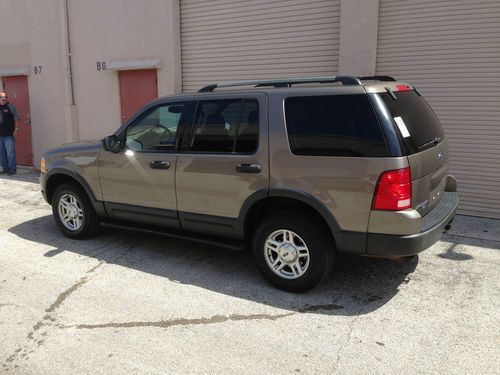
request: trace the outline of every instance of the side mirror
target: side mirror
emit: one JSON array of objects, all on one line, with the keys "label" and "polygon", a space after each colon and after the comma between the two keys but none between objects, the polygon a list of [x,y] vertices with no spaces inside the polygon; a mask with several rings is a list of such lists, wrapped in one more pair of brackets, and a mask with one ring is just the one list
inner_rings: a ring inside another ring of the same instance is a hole
[{"label": "side mirror", "polygon": [[112,135],[105,138],[104,137],[103,143],[105,150],[115,153],[117,153],[121,151],[121,143],[118,139],[116,135]]}]

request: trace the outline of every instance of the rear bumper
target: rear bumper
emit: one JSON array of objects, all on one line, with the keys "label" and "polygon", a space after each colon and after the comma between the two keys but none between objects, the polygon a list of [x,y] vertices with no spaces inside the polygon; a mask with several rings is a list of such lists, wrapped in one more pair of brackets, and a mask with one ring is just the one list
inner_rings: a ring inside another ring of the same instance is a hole
[{"label": "rear bumper", "polygon": [[372,233],[367,233],[367,255],[379,256],[383,257],[388,256],[405,256],[414,255],[426,249],[431,246],[441,238],[442,234],[448,230],[457,210],[458,204],[458,194],[455,192],[446,192],[441,202],[427,215],[423,218],[422,223],[423,232],[411,235],[392,235]]}]

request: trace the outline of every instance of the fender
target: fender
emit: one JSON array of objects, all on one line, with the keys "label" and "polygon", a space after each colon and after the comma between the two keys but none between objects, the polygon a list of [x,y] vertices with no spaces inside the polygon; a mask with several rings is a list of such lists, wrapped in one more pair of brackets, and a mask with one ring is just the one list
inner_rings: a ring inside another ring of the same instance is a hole
[{"label": "fender", "polygon": [[[77,181],[79,185],[83,188],[90,200],[98,216],[105,217],[107,216],[104,206],[103,202],[97,200],[92,190],[89,185],[82,177],[72,170],[66,168],[60,167],[51,168],[45,175],[43,175],[40,182],[41,182],[42,191],[46,193],[46,188],[47,184],[53,176],[58,175],[65,175]],[[46,199],[48,202],[48,195]]]},{"label": "fender", "polygon": [[268,190],[261,190],[254,193],[248,198],[243,205],[239,215],[239,222],[244,223],[249,210],[257,203],[262,200],[268,198],[280,197],[294,199],[303,203],[314,209],[326,222],[334,239],[339,251],[353,253],[362,254],[366,252],[366,233],[361,233],[342,230],[336,219],[332,213],[319,199],[308,193],[300,190],[282,189],[270,189]]}]

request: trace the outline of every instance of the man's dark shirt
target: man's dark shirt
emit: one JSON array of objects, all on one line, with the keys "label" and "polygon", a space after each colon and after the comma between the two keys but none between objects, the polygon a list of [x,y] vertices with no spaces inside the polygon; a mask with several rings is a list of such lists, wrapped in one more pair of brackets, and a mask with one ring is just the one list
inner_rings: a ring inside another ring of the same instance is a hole
[{"label": "man's dark shirt", "polygon": [[14,132],[15,128],[15,122],[19,117],[16,108],[11,104],[7,103],[4,105],[0,105],[0,136],[12,136]]}]

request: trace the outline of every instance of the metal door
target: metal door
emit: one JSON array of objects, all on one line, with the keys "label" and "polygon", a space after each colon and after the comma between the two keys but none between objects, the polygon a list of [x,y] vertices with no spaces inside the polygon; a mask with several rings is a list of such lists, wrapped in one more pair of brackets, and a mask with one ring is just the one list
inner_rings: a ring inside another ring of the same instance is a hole
[{"label": "metal door", "polygon": [[485,2],[442,0],[433,1],[421,6],[422,2],[380,0],[376,75],[393,75],[399,80],[415,84],[432,107],[443,126],[450,148],[450,173],[457,178],[460,201],[458,213],[500,219],[500,128],[499,124],[500,112],[500,1]]},{"label": "metal door", "polygon": [[122,123],[126,122],[131,116],[145,104],[158,97],[157,78],[157,73],[156,69],[149,69],[145,70],[137,70],[119,71],[120,92],[121,106],[121,117]]},{"label": "metal door", "polygon": [[285,1],[211,0],[180,0],[180,26],[183,91],[195,91],[208,83],[248,79],[272,79],[299,76],[324,76],[337,74],[338,70],[340,35],[340,0],[289,0]]},{"label": "metal door", "polygon": [[3,77],[3,87],[9,98],[9,102],[15,105],[21,117],[19,129],[16,135],[16,163],[20,165],[33,166],[32,136],[28,86],[27,76],[23,75],[17,76]]}]

